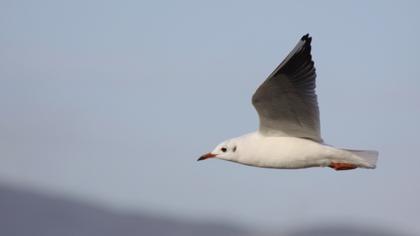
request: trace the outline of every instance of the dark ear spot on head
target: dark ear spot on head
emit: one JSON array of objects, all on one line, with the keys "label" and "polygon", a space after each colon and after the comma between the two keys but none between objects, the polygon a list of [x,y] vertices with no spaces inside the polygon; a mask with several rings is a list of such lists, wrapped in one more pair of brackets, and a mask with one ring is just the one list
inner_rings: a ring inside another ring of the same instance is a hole
[{"label": "dark ear spot on head", "polygon": [[235,152],[237,150],[237,146],[234,146],[233,148],[233,152]]}]

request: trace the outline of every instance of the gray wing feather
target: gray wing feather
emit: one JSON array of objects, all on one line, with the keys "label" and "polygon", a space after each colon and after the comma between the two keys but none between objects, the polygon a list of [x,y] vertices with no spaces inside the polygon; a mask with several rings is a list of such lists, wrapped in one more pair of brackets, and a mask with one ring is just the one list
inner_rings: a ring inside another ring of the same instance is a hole
[{"label": "gray wing feather", "polygon": [[317,96],[315,92],[315,80],[316,76],[314,64],[311,54],[311,38],[308,34],[303,36],[296,46],[282,62],[259,87],[252,97],[252,102],[259,115],[260,121],[259,131],[264,135],[271,136],[290,136],[311,139],[318,142],[323,142],[320,133],[319,110],[317,102]]}]

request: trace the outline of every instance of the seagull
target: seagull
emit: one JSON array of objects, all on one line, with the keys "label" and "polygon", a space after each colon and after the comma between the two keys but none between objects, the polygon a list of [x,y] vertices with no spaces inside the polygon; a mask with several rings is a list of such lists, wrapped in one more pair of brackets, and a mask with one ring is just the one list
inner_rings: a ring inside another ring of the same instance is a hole
[{"label": "seagull", "polygon": [[321,137],[319,111],[315,86],[316,73],[311,54],[311,44],[312,38],[307,34],[302,37],[294,48],[280,64],[257,89],[252,98],[252,103],[259,115],[259,129],[255,132],[227,140],[216,146],[214,150],[201,156],[198,161],[209,159],[220,159],[256,167],[282,169],[296,169],[314,167],[329,167],[336,170],[349,170],[357,168],[375,169],[379,152],[371,150],[356,150],[336,148],[330,145],[325,144]]}]

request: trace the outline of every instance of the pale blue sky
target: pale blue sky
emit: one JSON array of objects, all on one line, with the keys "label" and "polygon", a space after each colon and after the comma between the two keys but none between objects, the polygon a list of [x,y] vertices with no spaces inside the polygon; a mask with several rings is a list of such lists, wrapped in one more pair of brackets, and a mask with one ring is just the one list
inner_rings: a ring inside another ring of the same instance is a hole
[{"label": "pale blue sky", "polygon": [[[420,47],[420,3],[415,1],[183,1],[0,1],[0,181],[58,192],[112,207],[168,214],[184,218],[224,220],[253,227],[285,228],[320,222],[349,222],[386,225],[419,233],[420,159],[417,149],[420,145],[420,79],[418,75]],[[377,170],[358,170],[338,173],[329,169],[285,170],[258,169],[221,161],[195,162],[198,156],[210,150],[221,141],[256,129],[258,120],[250,101],[252,93],[306,32],[313,36],[313,54],[318,74],[317,81],[323,138],[328,144],[351,148],[376,149],[381,152]]]}]

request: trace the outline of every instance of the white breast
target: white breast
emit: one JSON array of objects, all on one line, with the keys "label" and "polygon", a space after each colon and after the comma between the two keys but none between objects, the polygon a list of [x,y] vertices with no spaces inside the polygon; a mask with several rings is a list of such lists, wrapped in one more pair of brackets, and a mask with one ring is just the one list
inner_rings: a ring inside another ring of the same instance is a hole
[{"label": "white breast", "polygon": [[310,140],[292,137],[269,137],[263,136],[256,132],[240,137],[239,140],[240,145],[237,162],[248,165],[261,167],[274,168],[301,168],[317,166],[327,166],[330,162],[331,157],[339,155],[340,150],[326,146]]}]

